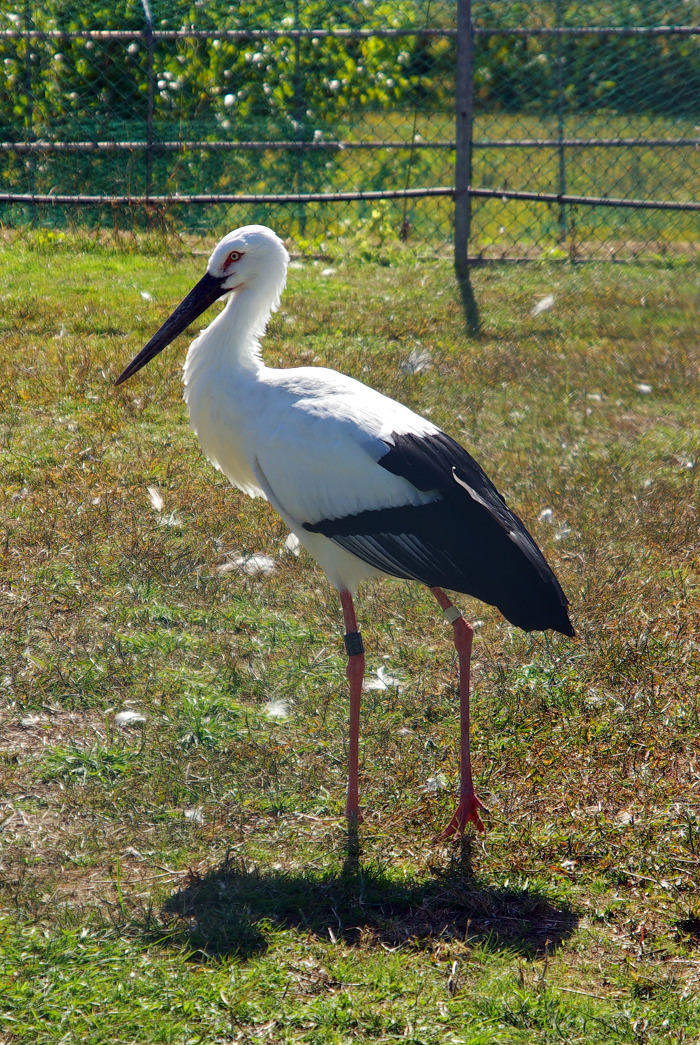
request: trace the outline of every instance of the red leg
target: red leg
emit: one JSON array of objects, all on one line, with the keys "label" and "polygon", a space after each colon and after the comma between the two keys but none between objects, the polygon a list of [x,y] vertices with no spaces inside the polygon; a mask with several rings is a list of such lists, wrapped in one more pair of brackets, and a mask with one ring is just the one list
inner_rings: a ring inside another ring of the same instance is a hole
[{"label": "red leg", "polygon": [[359,738],[361,697],[365,664],[364,652],[361,635],[357,626],[352,597],[349,591],[341,591],[340,596],[343,610],[346,633],[345,644],[348,655],[347,674],[350,690],[349,745],[348,768],[348,788],[346,810],[347,819],[359,824],[363,819],[359,806]]},{"label": "red leg", "polygon": [[470,724],[469,711],[471,650],[473,635],[473,627],[467,623],[451,601],[440,588],[435,587],[431,589],[448,621],[454,626],[454,642],[459,662],[460,702],[460,797],[458,806],[451,820],[445,829],[438,835],[436,840],[443,840],[456,833],[462,835],[468,822],[472,822],[479,831],[484,831],[484,826],[479,814],[480,809],[486,809],[476,794],[472,778],[470,750]]}]

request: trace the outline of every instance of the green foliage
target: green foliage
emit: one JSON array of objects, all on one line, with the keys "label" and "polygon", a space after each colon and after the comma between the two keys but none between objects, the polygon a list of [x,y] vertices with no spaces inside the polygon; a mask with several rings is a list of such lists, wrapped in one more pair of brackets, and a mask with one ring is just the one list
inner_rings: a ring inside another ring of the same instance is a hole
[{"label": "green foliage", "polygon": [[[120,191],[138,195],[157,185],[157,192],[312,191],[344,189],[348,174],[336,151],[321,147],[324,142],[360,139],[374,116],[384,114],[379,137],[393,138],[392,123],[420,112],[429,122],[454,110],[455,37],[422,36],[421,28],[455,27],[451,5],[379,0],[361,4],[309,0],[292,9],[285,3],[174,2],[153,5],[155,31],[291,30],[311,27],[372,30],[398,28],[416,31],[403,37],[324,38],[258,37],[244,39],[209,36],[156,38],[153,48],[153,93],[149,96],[149,50],[142,7],[136,0],[109,7],[52,0],[0,15],[0,26],[86,35],[28,41],[11,37],[0,39],[0,139],[7,141],[147,141],[249,141],[312,143],[315,148],[223,151],[205,148],[183,152],[152,150],[145,163],[142,150],[48,155],[3,154],[2,183],[15,191],[54,190],[57,181],[65,193]],[[700,59],[696,37],[638,36],[564,38],[561,54],[554,36],[477,36],[475,62],[477,112],[556,113],[558,62],[562,60],[567,113],[607,112],[692,116],[700,87]],[[562,25],[684,24],[687,4],[654,4],[652,13],[615,2],[602,5],[563,4]],[[476,28],[521,28],[554,23],[557,4],[491,4],[486,1],[473,5]],[[385,185],[387,174],[381,168],[362,184],[368,189]],[[135,39],[88,36],[91,31],[137,32]],[[381,153],[382,159],[394,164],[396,155]]]},{"label": "green foliage", "polygon": [[[557,113],[557,78],[561,61],[567,114],[600,111],[642,114],[690,115],[700,90],[700,53],[696,36],[667,37],[659,34],[563,35],[560,45],[554,35],[506,36],[495,34],[476,38],[475,81],[477,105],[489,110]],[[689,25],[687,3],[657,1],[641,5],[613,2],[592,4],[583,1],[556,3],[498,3],[478,1],[472,5],[475,27],[533,29],[543,26],[614,28]]]},{"label": "green foliage", "polygon": [[72,783],[84,784],[89,781],[109,783],[130,770],[136,753],[121,747],[93,747],[86,749],[75,746],[65,747],[57,746],[48,754],[44,764],[44,780],[60,779]]}]

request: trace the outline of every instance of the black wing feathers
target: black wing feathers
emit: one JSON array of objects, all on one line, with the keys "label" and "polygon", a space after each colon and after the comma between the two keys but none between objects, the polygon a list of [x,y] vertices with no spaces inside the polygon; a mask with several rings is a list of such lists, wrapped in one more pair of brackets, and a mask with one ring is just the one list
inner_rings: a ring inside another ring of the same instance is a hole
[{"label": "black wing feathers", "polygon": [[368,511],[338,519],[330,519],[305,525],[309,531],[322,533],[363,560],[389,574],[469,594],[498,607],[507,619],[525,630],[554,629],[568,635],[575,634],[567,613],[567,600],[555,576],[532,537],[475,460],[461,446],[443,432],[428,436],[408,434],[393,435],[393,443],[377,463],[388,471],[407,480],[422,491],[436,491],[436,500],[428,504]]}]

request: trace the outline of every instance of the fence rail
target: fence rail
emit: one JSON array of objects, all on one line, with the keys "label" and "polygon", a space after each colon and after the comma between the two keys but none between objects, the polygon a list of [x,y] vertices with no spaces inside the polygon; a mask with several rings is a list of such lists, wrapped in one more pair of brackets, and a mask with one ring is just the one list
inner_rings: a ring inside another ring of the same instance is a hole
[{"label": "fence rail", "polygon": [[[237,194],[145,195],[141,196],[34,194],[0,194],[0,203],[16,203],[51,206],[61,205],[94,206],[102,204],[110,206],[131,207],[144,206],[161,207],[210,204],[273,204],[347,202],[398,199],[419,199],[425,197],[458,197],[458,191],[453,187],[432,187],[428,188],[344,191],[335,193]],[[677,202],[673,201],[633,199],[622,197],[598,197],[499,189],[487,189],[470,186],[465,192],[471,197],[505,201],[516,200],[549,204],[562,204],[673,211],[700,211],[700,201]]]},{"label": "fence rail", "polygon": [[[142,40],[150,36],[154,42],[184,40],[216,40],[235,41],[248,40],[311,39],[366,40],[421,36],[428,38],[435,37],[456,38],[457,28],[413,28],[336,29],[332,28],[282,29],[239,29],[235,30],[213,29],[149,30],[145,29],[125,30],[26,30],[8,29],[0,30],[0,39],[57,40],[82,40],[87,38],[98,41],[110,41]],[[667,26],[660,25],[648,27],[602,27],[590,26],[572,27],[568,26],[523,28],[515,27],[493,28],[473,27],[474,36],[490,37],[497,36],[528,37],[546,36],[577,37],[583,36],[614,37],[673,36],[700,36],[700,27],[689,25]]]},{"label": "fence rail", "polygon": [[377,0],[357,6],[302,0],[249,12],[250,25],[230,25],[233,8],[224,4],[219,25],[167,25],[190,17],[190,7],[173,0],[135,25],[134,9],[109,11],[100,27],[84,0],[74,0],[73,11],[53,0],[38,6],[27,0],[22,10],[0,15],[0,55],[6,75],[0,93],[0,222],[64,222],[80,212],[82,222],[151,221],[154,213],[206,234],[232,222],[273,218],[281,232],[293,237],[364,236],[378,241],[415,239],[438,248],[451,240],[462,207],[472,256],[534,256],[554,250],[572,257],[673,252],[698,256],[699,162],[700,26],[687,24],[688,4],[651,2],[644,11],[647,24],[629,25],[630,6],[613,0],[596,14],[611,24],[590,24],[590,4],[578,10],[560,0],[508,4],[494,0],[471,0],[471,26],[462,27],[469,96],[468,116],[455,135],[454,98],[459,79],[460,28],[454,14],[465,2],[392,5]]},{"label": "fence rail", "polygon": [[[105,151],[134,151],[149,148],[162,151],[220,150],[225,151],[252,150],[305,150],[314,151],[396,149],[408,150],[439,149],[455,150],[456,142],[452,140],[430,142],[374,141],[357,142],[349,141],[303,141],[281,140],[243,141],[212,141],[203,139],[194,141],[185,140],[148,142],[144,140],[136,141],[75,141],[41,140],[26,142],[0,142],[0,151],[12,151],[20,153],[73,151],[78,152]],[[479,148],[593,148],[666,146],[700,148],[700,137],[687,138],[592,138],[472,140],[472,149]]]}]

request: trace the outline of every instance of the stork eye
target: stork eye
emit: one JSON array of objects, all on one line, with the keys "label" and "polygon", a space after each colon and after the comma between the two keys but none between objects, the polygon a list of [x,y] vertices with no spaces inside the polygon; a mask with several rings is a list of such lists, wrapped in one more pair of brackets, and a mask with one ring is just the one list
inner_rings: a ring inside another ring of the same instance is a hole
[{"label": "stork eye", "polygon": [[227,269],[231,265],[239,261],[243,254],[241,251],[233,250],[228,255],[224,264],[224,269]]}]

